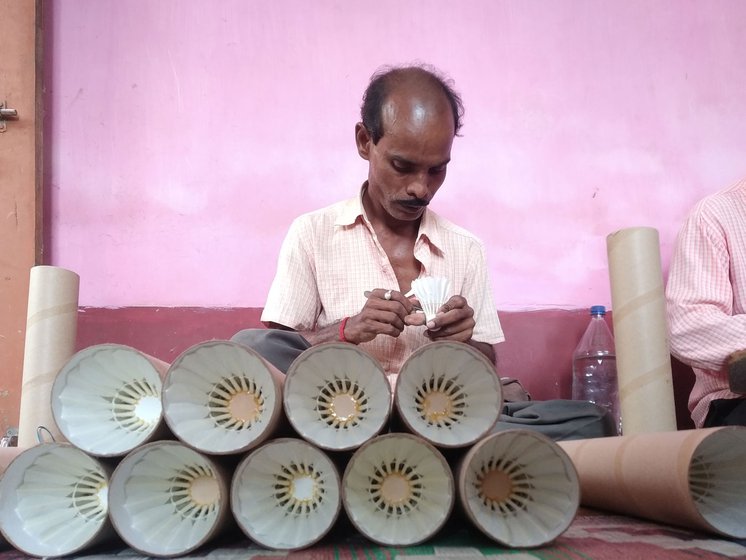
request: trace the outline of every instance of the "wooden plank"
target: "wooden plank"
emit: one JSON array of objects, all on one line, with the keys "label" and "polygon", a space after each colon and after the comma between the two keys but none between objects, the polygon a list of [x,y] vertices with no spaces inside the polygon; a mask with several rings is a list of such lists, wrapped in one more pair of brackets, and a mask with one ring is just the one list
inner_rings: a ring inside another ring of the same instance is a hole
[{"label": "wooden plank", "polygon": [[8,122],[4,133],[0,133],[0,362],[2,369],[0,380],[0,433],[4,434],[7,428],[18,426],[29,275],[30,268],[41,259],[42,160],[40,115],[42,54],[41,43],[41,5],[34,0],[0,0],[0,13],[2,17],[2,31],[0,35],[0,101],[18,111],[18,120]]}]

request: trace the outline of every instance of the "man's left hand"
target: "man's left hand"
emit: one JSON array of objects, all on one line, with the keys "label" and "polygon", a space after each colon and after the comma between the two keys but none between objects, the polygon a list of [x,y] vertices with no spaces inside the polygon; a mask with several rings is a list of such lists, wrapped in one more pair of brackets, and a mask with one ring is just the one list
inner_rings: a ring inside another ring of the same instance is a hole
[{"label": "man's left hand", "polygon": [[475,324],[474,315],[474,311],[468,304],[465,298],[458,295],[454,295],[441,307],[434,319],[430,320],[427,324],[427,330],[424,334],[432,340],[452,340],[462,342],[469,342],[472,337]]}]

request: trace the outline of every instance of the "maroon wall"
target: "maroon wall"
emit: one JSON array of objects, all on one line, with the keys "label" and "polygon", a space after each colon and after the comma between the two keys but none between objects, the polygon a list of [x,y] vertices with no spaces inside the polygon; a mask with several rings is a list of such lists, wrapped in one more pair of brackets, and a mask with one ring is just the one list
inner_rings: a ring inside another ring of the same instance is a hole
[{"label": "maroon wall", "polygon": [[[146,307],[124,308],[86,308],[80,308],[77,341],[78,349],[106,342],[124,344],[170,363],[182,352],[194,344],[213,339],[228,339],[241,328],[262,327],[259,308],[168,308]],[[499,312],[507,341],[497,346],[498,371],[500,375],[518,378],[536,400],[570,398],[571,384],[572,353],[588,323],[588,310],[550,310]],[[692,427],[686,407],[686,401],[693,382],[692,370],[673,359],[673,377],[679,429]]]}]

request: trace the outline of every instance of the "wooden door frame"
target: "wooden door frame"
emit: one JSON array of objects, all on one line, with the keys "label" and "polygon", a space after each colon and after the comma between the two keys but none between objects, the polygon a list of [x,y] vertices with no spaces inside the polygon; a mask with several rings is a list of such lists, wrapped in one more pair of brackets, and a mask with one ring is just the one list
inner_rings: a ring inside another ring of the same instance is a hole
[{"label": "wooden door frame", "polygon": [[42,130],[43,100],[43,25],[42,0],[0,0],[0,10],[3,15],[3,30],[0,34],[0,102],[7,102],[7,106],[18,111],[18,119],[7,123],[6,131],[0,134],[0,213],[0,362],[2,369],[0,380],[0,430],[18,426],[30,268],[42,262],[43,216],[43,134]]}]

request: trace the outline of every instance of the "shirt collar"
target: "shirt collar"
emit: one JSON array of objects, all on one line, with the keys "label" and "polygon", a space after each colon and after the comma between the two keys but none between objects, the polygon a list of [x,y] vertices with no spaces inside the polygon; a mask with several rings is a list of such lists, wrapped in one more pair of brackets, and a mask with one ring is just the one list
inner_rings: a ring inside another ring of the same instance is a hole
[{"label": "shirt collar", "polygon": [[364,192],[367,187],[367,180],[361,188],[357,198],[351,198],[341,203],[335,219],[334,225],[341,227],[353,225],[359,217],[366,218],[362,201],[362,197]]},{"label": "shirt collar", "polygon": [[[367,187],[367,180],[362,186],[357,197],[342,202],[336,217],[334,225],[340,227],[351,226],[360,218],[368,222],[362,202],[363,195]],[[417,242],[423,239],[442,252],[442,243],[441,238],[437,224],[437,216],[428,208],[426,208],[421,220],[419,229]]]}]

